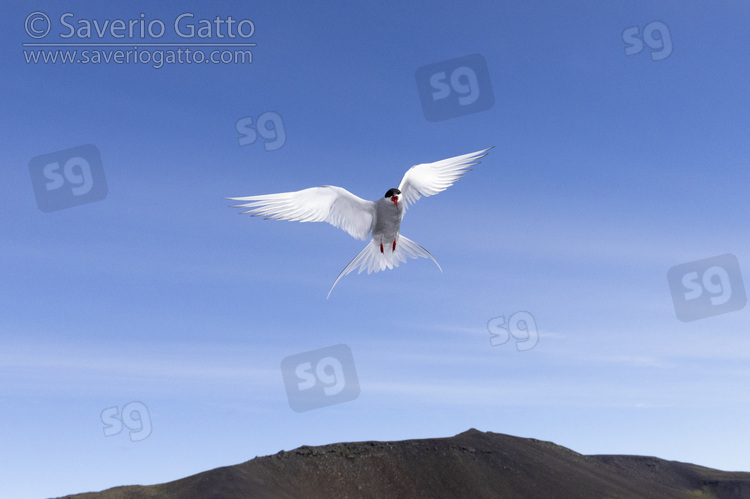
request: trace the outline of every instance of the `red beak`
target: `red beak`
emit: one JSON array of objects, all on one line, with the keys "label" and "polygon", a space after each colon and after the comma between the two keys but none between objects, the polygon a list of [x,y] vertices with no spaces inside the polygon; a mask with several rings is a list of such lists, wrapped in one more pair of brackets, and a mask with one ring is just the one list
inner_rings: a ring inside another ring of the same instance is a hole
[{"label": "red beak", "polygon": [[390,198],[393,203],[397,206],[398,206],[398,196],[395,196],[395,195]]}]

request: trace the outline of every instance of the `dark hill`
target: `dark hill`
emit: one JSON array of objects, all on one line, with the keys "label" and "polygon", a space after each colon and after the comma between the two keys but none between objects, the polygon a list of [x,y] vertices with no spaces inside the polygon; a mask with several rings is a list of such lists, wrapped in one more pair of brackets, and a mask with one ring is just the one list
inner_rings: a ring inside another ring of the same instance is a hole
[{"label": "dark hill", "polygon": [[238,465],[219,468],[168,483],[150,486],[134,486],[118,487],[97,493],[86,493],[66,497],[79,499],[198,498],[202,499],[263,498],[445,498],[685,498],[750,498],[750,473],[721,471],[690,464],[649,457],[616,455],[583,455],[552,443],[471,429],[454,437],[390,442],[371,442],[340,443],[314,447],[304,446],[294,450],[257,458]]}]

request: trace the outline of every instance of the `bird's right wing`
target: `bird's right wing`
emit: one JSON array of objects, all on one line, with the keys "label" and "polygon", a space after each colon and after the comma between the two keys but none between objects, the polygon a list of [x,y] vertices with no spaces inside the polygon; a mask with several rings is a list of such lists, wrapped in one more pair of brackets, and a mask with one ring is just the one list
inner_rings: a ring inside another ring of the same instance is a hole
[{"label": "bird's right wing", "polygon": [[415,165],[409,169],[403,177],[399,187],[404,204],[406,208],[413,204],[423,196],[430,196],[444,191],[470,170],[471,166],[478,164],[480,159],[486,156],[491,148],[431,163]]},{"label": "bird's right wing", "polygon": [[298,191],[264,195],[227,198],[233,200],[247,202],[233,207],[250,208],[245,213],[272,219],[306,222],[326,222],[349,233],[354,238],[364,240],[370,235],[376,211],[375,203],[362,199],[339,187],[333,186],[321,186]]}]

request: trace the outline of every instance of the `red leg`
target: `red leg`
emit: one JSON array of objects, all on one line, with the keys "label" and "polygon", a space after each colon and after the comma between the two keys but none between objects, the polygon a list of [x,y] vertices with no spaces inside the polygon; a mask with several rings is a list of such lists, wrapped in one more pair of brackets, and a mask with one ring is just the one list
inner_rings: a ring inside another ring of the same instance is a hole
[{"label": "red leg", "polygon": [[395,251],[396,247],[396,240],[394,240],[393,243],[392,250]]},{"label": "red leg", "polygon": [[384,253],[384,249],[382,241],[381,241],[380,245],[380,249],[381,253]]}]

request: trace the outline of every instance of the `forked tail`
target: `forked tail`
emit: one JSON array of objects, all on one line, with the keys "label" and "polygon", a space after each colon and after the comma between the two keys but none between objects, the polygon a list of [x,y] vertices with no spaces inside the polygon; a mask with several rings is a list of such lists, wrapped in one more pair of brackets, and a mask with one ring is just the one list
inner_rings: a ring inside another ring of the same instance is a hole
[{"label": "forked tail", "polygon": [[408,258],[429,258],[437,265],[442,273],[442,269],[433,256],[424,248],[415,242],[399,234],[397,241],[395,250],[391,250],[391,245],[385,245],[382,252],[380,243],[372,239],[367,245],[342,271],[334,282],[327,296],[328,299],[334,287],[343,276],[347,275],[359,267],[359,274],[366,269],[368,273],[377,272],[399,266],[400,263],[405,263]]}]

